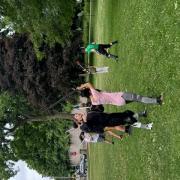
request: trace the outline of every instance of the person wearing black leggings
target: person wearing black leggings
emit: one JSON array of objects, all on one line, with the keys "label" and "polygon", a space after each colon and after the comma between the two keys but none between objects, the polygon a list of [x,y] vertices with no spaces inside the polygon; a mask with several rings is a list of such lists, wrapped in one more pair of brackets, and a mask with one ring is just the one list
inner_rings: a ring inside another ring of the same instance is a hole
[{"label": "person wearing black leggings", "polygon": [[[123,126],[127,126],[136,124],[135,125],[135,127],[144,128],[143,124],[137,124],[139,121],[139,117],[141,116],[145,116],[145,112],[135,113],[133,111],[127,110],[123,112],[113,113],[95,112],[89,112],[86,114],[78,113],[74,115],[74,120],[79,126],[80,124],[80,128],[83,132],[92,133],[104,133],[105,131],[116,130],[121,130],[123,131],[126,130],[121,127]],[[148,129],[148,124],[146,124],[147,128],[145,129]]]},{"label": "person wearing black leggings", "polygon": [[89,54],[89,53],[94,52],[99,53],[97,54],[103,55],[108,58],[116,59],[119,57],[108,52],[109,50],[109,48],[113,47],[111,46],[118,43],[118,41],[114,41],[108,44],[99,44],[93,43],[87,44],[89,45],[85,48],[83,47],[80,49],[85,50],[85,52]]}]

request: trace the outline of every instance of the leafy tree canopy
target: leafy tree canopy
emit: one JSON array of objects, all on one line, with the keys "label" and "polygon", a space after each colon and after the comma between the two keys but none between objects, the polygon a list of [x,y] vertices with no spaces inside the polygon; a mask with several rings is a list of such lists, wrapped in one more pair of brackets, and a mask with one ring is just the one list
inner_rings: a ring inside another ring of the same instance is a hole
[{"label": "leafy tree canopy", "polygon": [[[72,60],[71,54],[76,50],[70,47],[68,47],[63,49],[61,45],[57,44],[52,48],[46,45],[41,46],[41,50],[45,55],[42,61],[38,61],[33,48],[33,45],[27,34],[15,34],[13,37],[0,39],[0,88],[4,90],[8,90],[12,92],[19,92],[27,97],[28,101],[35,106],[41,109],[46,109],[46,107],[52,104],[62,97],[66,95],[70,92],[72,87],[76,87],[79,82],[78,74],[79,70],[78,68]],[[78,39],[74,39],[73,44],[78,44]]]},{"label": "leafy tree canopy", "polygon": [[56,42],[63,44],[69,39],[71,33],[70,28],[72,24],[72,19],[74,11],[75,4],[75,0],[42,0],[44,1],[38,0],[1,0],[0,9],[0,14],[5,17],[6,23],[13,24],[14,29],[18,32],[29,32],[35,45],[35,46],[39,47],[43,39],[47,42],[52,44]]},{"label": "leafy tree canopy", "polygon": [[37,171],[45,176],[61,176],[68,175],[70,167],[70,163],[68,154],[69,146],[69,138],[67,133],[65,133],[69,125],[68,121],[61,122],[55,121],[53,122],[39,123],[35,123],[30,125],[28,124],[21,128],[17,130],[14,141],[11,144],[13,150],[19,159],[25,160],[30,167],[37,170]]},{"label": "leafy tree canopy", "polygon": [[25,160],[31,168],[36,169],[40,173],[45,176],[63,175],[67,175],[70,168],[68,154],[68,150],[69,138],[65,132],[71,122],[65,121],[60,121],[56,117],[63,118],[60,114],[55,117],[54,121],[49,121],[55,116],[48,116],[48,122],[45,114],[44,116],[32,108],[30,106],[23,97],[18,95],[14,96],[10,95],[6,92],[0,94],[0,161],[0,179],[7,179],[17,173],[12,168],[15,161],[19,159]]}]

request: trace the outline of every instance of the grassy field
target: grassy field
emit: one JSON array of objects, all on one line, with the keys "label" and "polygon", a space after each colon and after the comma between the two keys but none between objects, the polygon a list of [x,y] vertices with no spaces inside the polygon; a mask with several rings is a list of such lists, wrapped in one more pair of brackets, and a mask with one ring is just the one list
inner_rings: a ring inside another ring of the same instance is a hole
[{"label": "grassy field", "polygon": [[103,43],[109,42],[113,40],[118,40],[119,44],[112,47],[110,51],[119,56],[118,62],[95,55],[92,58],[91,63],[98,66],[109,66],[111,71],[107,74],[97,75],[91,78],[95,86],[100,89],[110,91],[122,91],[133,92],[144,95],[157,96],[163,92],[165,104],[161,106],[151,105],[146,105],[135,103],[129,104],[122,107],[106,106],[105,110],[108,112],[122,111],[126,109],[137,111],[147,108],[149,115],[147,119],[143,119],[143,122],[154,122],[154,126],[152,131],[137,129],[133,129],[133,135],[126,138],[122,141],[115,140],[115,145],[101,144],[90,145],[89,150],[89,179],[92,180],[156,180],[180,180],[180,110],[179,106],[180,102],[180,48],[179,35],[180,15],[178,0],[93,0],[92,3],[93,22],[92,27],[91,40],[96,42]]}]

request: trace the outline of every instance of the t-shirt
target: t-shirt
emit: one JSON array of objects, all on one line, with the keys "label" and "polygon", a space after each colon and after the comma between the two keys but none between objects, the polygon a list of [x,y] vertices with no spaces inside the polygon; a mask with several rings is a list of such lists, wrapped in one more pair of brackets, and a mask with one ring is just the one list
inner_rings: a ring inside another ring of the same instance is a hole
[{"label": "t-shirt", "polygon": [[85,51],[88,53],[90,53],[92,49],[98,50],[97,49],[99,48],[99,44],[90,44],[86,47]]},{"label": "t-shirt", "polygon": [[108,104],[110,104],[120,106],[124,105],[126,103],[123,97],[122,98],[123,92],[111,92],[113,93],[105,92],[100,91],[102,92],[100,92],[94,89],[90,88],[90,89],[92,96],[91,101],[93,105]]},{"label": "t-shirt", "polygon": [[108,119],[108,115],[106,113],[94,112],[90,112],[88,113],[86,118],[87,122],[83,123],[83,125],[81,125],[80,129],[85,132],[90,133],[88,132],[103,133],[104,131],[104,127],[108,126],[107,125]]}]

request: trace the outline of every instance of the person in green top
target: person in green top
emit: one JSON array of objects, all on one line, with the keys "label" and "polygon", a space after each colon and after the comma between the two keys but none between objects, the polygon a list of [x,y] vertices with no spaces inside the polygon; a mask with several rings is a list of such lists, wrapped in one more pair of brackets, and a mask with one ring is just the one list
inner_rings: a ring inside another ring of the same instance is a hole
[{"label": "person in green top", "polygon": [[85,48],[85,53],[86,51],[89,55],[89,53],[95,51],[93,50],[97,51],[99,47],[99,44],[92,43],[90,44]]},{"label": "person in green top", "polygon": [[86,50],[84,51],[89,54],[89,53],[94,52],[99,53],[97,54],[103,55],[108,58],[117,59],[118,57],[118,56],[111,54],[108,52],[110,47],[113,45],[118,43],[118,41],[114,41],[108,44],[102,44],[90,43],[86,48],[82,48]]}]

